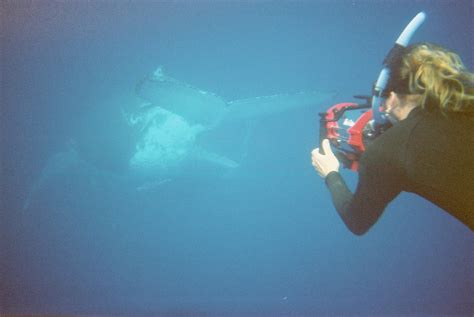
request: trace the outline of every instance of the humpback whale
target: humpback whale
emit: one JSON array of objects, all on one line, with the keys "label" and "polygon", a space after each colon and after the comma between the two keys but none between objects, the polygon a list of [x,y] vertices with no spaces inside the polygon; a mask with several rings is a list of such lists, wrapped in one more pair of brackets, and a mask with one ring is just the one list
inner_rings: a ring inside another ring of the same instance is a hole
[{"label": "humpback whale", "polygon": [[[136,87],[136,94],[139,99],[129,95],[120,98],[116,97],[101,106],[96,119],[87,121],[82,131],[77,131],[78,135],[84,134],[88,137],[83,143],[87,145],[53,155],[29,191],[23,205],[24,209],[28,209],[34,194],[43,186],[47,186],[48,180],[56,175],[70,173],[76,164],[91,165],[85,170],[104,178],[108,178],[131,185],[136,191],[143,192],[163,185],[179,175],[192,175],[200,163],[218,172],[235,170],[241,163],[237,159],[228,157],[212,146],[203,141],[203,136],[219,133],[217,128],[231,121],[258,124],[258,119],[273,114],[296,110],[306,107],[313,107],[317,108],[330,102],[334,95],[330,92],[315,91],[290,94],[279,94],[229,101],[211,92],[204,91],[165,74],[162,67],[158,67],[153,74],[140,81]],[[124,124],[114,124],[115,129],[104,129],[102,122],[121,119]],[[246,138],[252,137],[251,133],[246,133]],[[107,145],[106,140],[110,140],[111,146]],[[116,166],[112,171],[107,169]]]}]

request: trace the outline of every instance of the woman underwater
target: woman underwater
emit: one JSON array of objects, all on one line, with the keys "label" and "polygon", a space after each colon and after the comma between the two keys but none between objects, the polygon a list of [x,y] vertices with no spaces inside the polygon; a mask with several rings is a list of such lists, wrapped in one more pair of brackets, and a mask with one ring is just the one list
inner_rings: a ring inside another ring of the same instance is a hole
[{"label": "woman underwater", "polygon": [[458,55],[451,51],[431,43],[419,43],[406,48],[400,58],[391,65],[392,75],[389,85],[384,110],[394,125],[371,143],[361,157],[359,165],[359,180],[354,195],[350,191],[339,173],[339,162],[333,153],[327,139],[323,141],[322,146],[325,154],[321,154],[318,149],[312,150],[312,163],[319,175],[324,178],[325,182],[331,193],[334,205],[348,229],[357,235],[362,235],[378,220],[388,203],[403,191],[416,193],[442,208],[473,230],[474,224],[474,74],[466,69]]}]

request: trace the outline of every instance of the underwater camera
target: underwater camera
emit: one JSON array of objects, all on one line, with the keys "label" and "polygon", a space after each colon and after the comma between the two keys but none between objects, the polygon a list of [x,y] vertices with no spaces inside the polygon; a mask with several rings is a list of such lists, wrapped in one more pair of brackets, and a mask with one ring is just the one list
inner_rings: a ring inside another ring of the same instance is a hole
[{"label": "underwater camera", "polygon": [[325,112],[319,113],[320,119],[320,144],[324,138],[329,140],[334,150],[334,153],[344,167],[348,168],[354,171],[358,171],[358,161],[368,145],[392,125],[388,122],[378,124],[374,121],[370,102],[371,96],[353,96],[358,99],[365,99],[365,103],[344,102],[332,106]]}]

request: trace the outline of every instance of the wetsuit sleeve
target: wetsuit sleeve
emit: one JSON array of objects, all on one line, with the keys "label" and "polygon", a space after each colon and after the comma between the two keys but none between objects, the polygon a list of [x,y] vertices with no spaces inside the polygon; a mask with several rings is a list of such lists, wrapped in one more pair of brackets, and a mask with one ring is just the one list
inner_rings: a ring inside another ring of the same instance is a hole
[{"label": "wetsuit sleeve", "polygon": [[359,181],[356,190],[354,194],[350,191],[341,175],[337,172],[331,172],[325,179],[326,184],[330,191],[334,205],[340,216],[346,225],[354,234],[361,235],[365,233],[378,219],[383,212],[386,205],[398,195],[401,191],[400,180],[400,175],[397,170],[388,166],[377,166],[377,164],[371,164],[365,160],[361,162],[359,170]]}]

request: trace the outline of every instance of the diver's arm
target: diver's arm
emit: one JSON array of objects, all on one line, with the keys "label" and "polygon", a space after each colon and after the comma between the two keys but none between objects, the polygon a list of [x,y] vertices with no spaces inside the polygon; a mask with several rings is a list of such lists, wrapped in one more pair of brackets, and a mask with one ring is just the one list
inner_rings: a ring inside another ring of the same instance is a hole
[{"label": "diver's arm", "polygon": [[350,231],[357,235],[362,235],[377,221],[386,206],[392,199],[396,197],[401,190],[401,181],[403,173],[394,161],[390,161],[391,154],[387,155],[380,149],[376,149],[372,144],[372,150],[367,150],[362,156],[359,162],[359,180],[356,191],[352,194],[339,172],[339,163],[331,149],[328,140],[323,140],[322,145],[324,154],[320,152],[319,148],[312,150],[312,163],[319,175],[324,178],[331,193],[334,205],[340,216]]},{"label": "diver's arm", "polygon": [[326,184],[331,193],[333,203],[338,213],[349,230],[357,235],[361,235],[367,232],[373,224],[375,224],[383,212],[387,204],[397,196],[400,191],[400,187],[396,177],[394,171],[381,171],[369,167],[362,161],[359,170],[359,181],[356,190],[354,194],[350,191],[341,175],[337,172],[332,172],[327,175],[325,179]]},{"label": "diver's arm", "polygon": [[[338,212],[346,213],[343,211],[347,210],[350,203],[353,197],[352,193],[349,189],[344,180],[339,172],[332,172],[325,177],[325,182],[331,194],[334,205]],[[343,219],[347,217],[343,217]]]}]

